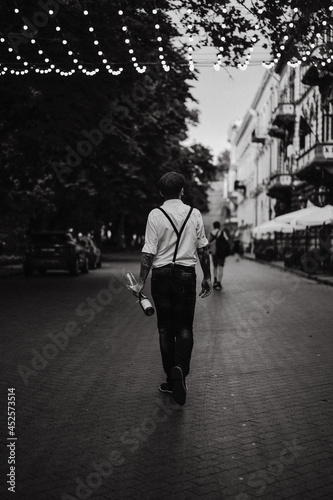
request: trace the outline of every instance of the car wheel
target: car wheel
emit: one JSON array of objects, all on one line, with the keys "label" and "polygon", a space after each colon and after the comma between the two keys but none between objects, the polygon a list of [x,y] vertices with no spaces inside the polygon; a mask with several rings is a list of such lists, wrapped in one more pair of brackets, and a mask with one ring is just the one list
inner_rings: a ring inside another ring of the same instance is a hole
[{"label": "car wheel", "polygon": [[29,277],[33,275],[33,268],[30,268],[26,266],[24,266],[23,269],[24,275]]},{"label": "car wheel", "polygon": [[82,268],[82,273],[86,274],[89,273],[89,260],[87,256],[85,259],[84,266]]},{"label": "car wheel", "polygon": [[102,263],[101,258],[97,263],[96,267],[99,268],[103,267],[102,266]]},{"label": "car wheel", "polygon": [[77,259],[75,259],[75,261],[70,267],[70,274],[73,276],[77,276],[79,273],[80,269],[79,264],[79,260]]}]

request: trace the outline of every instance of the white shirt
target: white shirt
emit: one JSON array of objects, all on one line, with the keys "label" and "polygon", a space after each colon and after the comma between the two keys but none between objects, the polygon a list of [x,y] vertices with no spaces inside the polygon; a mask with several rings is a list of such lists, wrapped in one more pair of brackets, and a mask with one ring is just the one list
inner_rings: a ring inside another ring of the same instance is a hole
[{"label": "white shirt", "polygon": [[[152,267],[155,268],[164,266],[172,263],[177,239],[177,235],[167,217],[158,209],[153,209],[148,216],[145,235],[145,243],[142,252],[148,253],[155,256]],[[175,264],[187,266],[195,266],[198,260],[197,255],[197,249],[208,245],[208,241],[205,234],[202,217],[200,211],[194,208],[182,234],[179,245]],[[179,199],[172,199],[164,202],[162,208],[166,211],[173,221],[179,232],[191,207],[186,205]]]}]

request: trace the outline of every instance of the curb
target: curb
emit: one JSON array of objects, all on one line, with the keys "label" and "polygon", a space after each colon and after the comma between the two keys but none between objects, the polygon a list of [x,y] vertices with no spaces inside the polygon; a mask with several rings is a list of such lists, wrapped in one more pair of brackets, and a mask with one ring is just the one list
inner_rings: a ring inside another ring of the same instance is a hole
[{"label": "curb", "polygon": [[5,267],[7,266],[1,267],[0,268],[0,279],[5,279],[12,276],[15,276],[23,274],[23,269],[22,265],[19,267],[14,267],[16,268],[10,267]]},{"label": "curb", "polygon": [[329,286],[333,286],[333,277],[332,275],[332,279],[326,279],[323,277],[319,277],[315,275],[311,275],[300,270],[286,267],[283,267],[273,262],[264,261],[264,260],[257,259],[247,256],[244,253],[243,258],[244,258],[251,261],[266,265],[284,272],[289,272],[297,275],[301,277],[315,281],[321,284],[324,284]]},{"label": "curb", "polygon": [[[109,263],[122,261],[129,262],[139,262],[141,258],[141,252],[130,251],[126,252],[119,252],[102,254],[102,262],[107,262]],[[23,264],[13,266],[0,266],[0,279],[6,279],[10,277],[19,275],[23,274]]]}]

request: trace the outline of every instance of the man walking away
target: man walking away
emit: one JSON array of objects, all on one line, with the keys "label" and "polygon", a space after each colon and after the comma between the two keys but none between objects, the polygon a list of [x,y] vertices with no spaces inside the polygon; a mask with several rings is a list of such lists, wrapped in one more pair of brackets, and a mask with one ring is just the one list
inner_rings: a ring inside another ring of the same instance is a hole
[{"label": "man walking away", "polygon": [[202,217],[199,210],[190,207],[182,202],[185,184],[184,176],[176,172],[168,172],[159,179],[158,186],[161,195],[165,200],[162,206],[151,211],[146,224],[145,242],[142,252],[140,276],[138,284],[134,290],[138,293],[143,290],[149,272],[152,267],[151,293],[156,307],[162,365],[166,375],[166,383],[162,383],[159,388],[161,392],[172,393],[175,401],[182,406],[186,402],[187,385],[185,380],[190,370],[190,363],[193,346],[193,325],[196,297],[196,277],[195,266],[199,257],[200,262],[203,273],[200,295],[203,299],[211,294],[212,288],[208,247],[208,241],[205,235]]},{"label": "man walking away", "polygon": [[230,253],[230,246],[228,237],[225,231],[221,229],[221,225],[219,221],[215,221],[213,224],[213,230],[210,234],[210,244],[212,244],[212,256],[214,272],[214,281],[213,288],[217,290],[222,290],[222,282],[225,260],[225,259]]}]

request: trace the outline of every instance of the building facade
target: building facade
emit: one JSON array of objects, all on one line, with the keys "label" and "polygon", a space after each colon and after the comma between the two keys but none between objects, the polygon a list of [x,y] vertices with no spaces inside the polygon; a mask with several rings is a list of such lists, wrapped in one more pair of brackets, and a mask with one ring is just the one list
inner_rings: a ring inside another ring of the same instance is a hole
[{"label": "building facade", "polygon": [[[251,238],[251,229],[277,216],[306,206],[307,201],[319,206],[332,202],[333,180],[333,68],[318,69],[314,66],[291,65],[279,63],[274,70],[267,71],[249,110],[240,124],[231,128],[229,136],[231,147],[231,161],[229,198],[238,193],[237,220],[244,244],[248,245]],[[235,179],[232,186],[230,182],[231,178]]]}]

